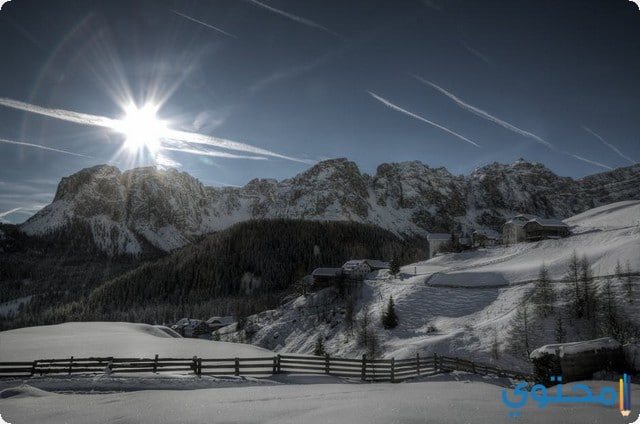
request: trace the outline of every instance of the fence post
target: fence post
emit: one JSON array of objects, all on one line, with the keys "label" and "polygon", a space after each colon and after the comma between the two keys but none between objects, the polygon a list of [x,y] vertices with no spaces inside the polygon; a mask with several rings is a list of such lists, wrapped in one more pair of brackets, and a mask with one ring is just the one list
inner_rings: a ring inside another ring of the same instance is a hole
[{"label": "fence post", "polygon": [[235,359],[235,376],[239,376],[240,374],[239,359],[237,356]]},{"label": "fence post", "polygon": [[153,369],[153,372],[156,373],[157,371],[159,355],[157,354],[155,354]]},{"label": "fence post", "polygon": [[416,353],[416,364],[417,374],[419,375],[421,374],[420,365],[420,357],[419,353]]},{"label": "fence post", "polygon": [[279,353],[277,356],[277,373],[280,373],[281,371],[281,356]]},{"label": "fence post", "polygon": [[325,372],[326,374],[330,374],[330,356],[327,352],[327,354],[325,354]]},{"label": "fence post", "polygon": [[364,381],[366,380],[366,354],[363,354],[362,357],[361,377],[361,380]]},{"label": "fence post", "polygon": [[68,371],[68,375],[71,375],[72,371],[73,361],[74,357],[72,356],[71,355]]},{"label": "fence post", "polygon": [[198,373],[197,358],[197,356],[193,356],[192,361],[192,368],[194,372],[197,376]]},{"label": "fence post", "polygon": [[273,363],[272,374],[276,374],[277,372],[277,356],[274,356],[273,359]]},{"label": "fence post", "polygon": [[434,372],[438,373],[438,357],[436,352],[434,352]]},{"label": "fence post", "polygon": [[202,358],[198,358],[197,363],[197,373],[198,377],[200,377],[202,373]]},{"label": "fence post", "polygon": [[392,383],[396,382],[395,381],[395,360],[392,356],[391,361],[391,373],[390,378]]},{"label": "fence post", "polygon": [[31,372],[31,376],[33,376],[35,373],[38,361],[39,360],[34,360],[32,366]]}]

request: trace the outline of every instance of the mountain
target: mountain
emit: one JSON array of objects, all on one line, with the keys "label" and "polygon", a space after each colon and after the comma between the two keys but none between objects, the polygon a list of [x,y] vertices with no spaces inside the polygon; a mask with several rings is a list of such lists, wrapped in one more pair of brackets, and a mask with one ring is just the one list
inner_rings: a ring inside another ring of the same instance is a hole
[{"label": "mountain", "polygon": [[457,176],[442,168],[432,168],[418,161],[380,164],[373,177],[361,172],[355,163],[344,158],[322,161],[293,178],[278,181],[271,179],[254,179],[243,187],[206,187],[190,175],[173,169],[139,168],[122,172],[112,166],[103,165],[86,169],[61,180],[53,202],[20,226],[21,231],[31,236],[75,239],[80,232],[83,241],[90,240],[93,248],[109,256],[138,254],[156,250],[168,252],[189,244],[206,234],[225,229],[236,223],[253,219],[279,218],[330,221],[349,221],[376,225],[402,237],[424,237],[429,232],[451,231],[452,225],[464,230],[484,228],[498,229],[512,214],[524,212],[547,217],[565,218],[597,206],[617,201],[640,198],[640,164],[578,179],[558,176],[542,165],[521,160],[509,165],[495,163],[479,168],[468,176]]}]

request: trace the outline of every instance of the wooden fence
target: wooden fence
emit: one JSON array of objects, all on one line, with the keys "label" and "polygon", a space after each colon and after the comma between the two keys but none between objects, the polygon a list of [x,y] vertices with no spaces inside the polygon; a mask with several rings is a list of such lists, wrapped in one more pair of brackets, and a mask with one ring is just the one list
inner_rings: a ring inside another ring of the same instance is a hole
[{"label": "wooden fence", "polygon": [[157,355],[153,358],[123,358],[105,357],[50,359],[45,359],[28,362],[0,362],[0,378],[15,378],[50,375],[137,373],[188,372],[200,376],[242,376],[259,377],[283,373],[300,374],[325,374],[335,376],[355,378],[372,382],[399,382],[410,378],[433,375],[457,370],[484,375],[493,375],[523,380],[532,380],[530,375],[458,358],[437,355],[423,356],[417,354],[414,358],[404,359],[368,359],[364,354],[360,360],[325,356],[309,356],[280,354],[272,357],[230,358],[209,359],[196,357],[190,358],[161,358]]}]

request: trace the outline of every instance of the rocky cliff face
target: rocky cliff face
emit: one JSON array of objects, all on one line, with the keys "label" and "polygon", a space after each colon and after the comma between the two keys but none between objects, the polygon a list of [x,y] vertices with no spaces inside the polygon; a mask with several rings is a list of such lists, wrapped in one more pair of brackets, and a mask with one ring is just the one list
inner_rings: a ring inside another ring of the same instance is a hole
[{"label": "rocky cliff face", "polygon": [[640,164],[576,180],[557,176],[542,165],[520,160],[510,165],[495,163],[478,169],[468,176],[455,176],[443,168],[432,168],[418,161],[380,165],[373,176],[361,173],[356,164],[345,159],[335,159],[318,163],[305,172],[287,180],[255,179],[243,187],[207,188],[190,175],[171,169],[139,168],[124,172],[107,165],[85,169],[61,180],[54,201],[21,226],[21,230],[30,235],[48,235],[58,232],[72,237],[74,227],[88,229],[98,250],[110,255],[137,254],[148,248],[170,251],[185,245],[204,234],[220,230],[247,219],[286,218],[317,220],[344,220],[374,224],[403,236],[420,237],[435,231],[449,231],[452,225],[469,230],[476,228],[497,228],[514,213],[524,212],[542,216],[564,218],[596,206],[622,200],[640,198]]}]

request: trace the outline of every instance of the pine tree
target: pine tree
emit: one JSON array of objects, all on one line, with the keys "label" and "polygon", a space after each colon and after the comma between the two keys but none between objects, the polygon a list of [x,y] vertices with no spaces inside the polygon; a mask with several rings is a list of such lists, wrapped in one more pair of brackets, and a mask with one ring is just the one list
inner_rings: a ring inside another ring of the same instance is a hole
[{"label": "pine tree", "polygon": [[319,334],[317,338],[314,350],[314,355],[317,356],[325,356],[326,353],[325,349],[322,335]]},{"label": "pine tree", "polygon": [[566,331],[564,328],[562,319],[562,315],[559,313],[556,318],[555,331],[555,339],[556,343],[565,343],[566,341]]},{"label": "pine tree", "polygon": [[594,279],[591,270],[589,260],[585,254],[580,262],[580,271],[579,276],[582,287],[582,302],[584,309],[584,317],[592,323],[592,327],[595,331],[596,325],[596,314],[598,309],[597,292]]},{"label": "pine tree", "polygon": [[602,291],[601,296],[603,300],[603,307],[601,311],[602,318],[601,331],[604,335],[616,338],[617,339],[620,332],[620,327],[617,312],[616,300],[613,291],[610,278],[605,281]]},{"label": "pine tree", "polygon": [[617,260],[614,272],[615,276],[618,280],[622,280],[624,272],[621,264],[619,260]]},{"label": "pine tree", "polygon": [[497,331],[494,330],[494,332],[491,347],[491,353],[492,357],[494,360],[498,360],[500,356],[500,346],[499,344]]},{"label": "pine tree", "polygon": [[630,303],[633,302],[634,289],[633,284],[631,272],[631,267],[629,261],[627,261],[626,264],[626,274],[624,277],[624,286],[628,302]]},{"label": "pine tree", "polygon": [[382,315],[382,324],[385,329],[392,329],[397,327],[399,320],[397,315],[395,311],[395,307],[392,295],[390,297],[387,306],[386,311]]},{"label": "pine tree", "polygon": [[538,277],[535,286],[535,291],[532,300],[536,307],[536,312],[542,317],[546,317],[553,311],[553,304],[556,300],[556,296],[549,275],[549,271],[546,265],[544,263],[540,269]]},{"label": "pine tree", "polygon": [[567,272],[567,279],[571,282],[573,286],[571,290],[566,290],[569,297],[568,302],[571,306],[573,315],[577,318],[581,318],[584,314],[584,310],[583,297],[580,284],[580,262],[576,252],[574,250],[569,262]]},{"label": "pine tree", "polygon": [[364,307],[361,319],[358,322],[358,333],[357,331],[358,343],[362,346],[367,346],[370,334],[369,323],[369,311],[367,306]]},{"label": "pine tree", "polygon": [[398,275],[400,271],[400,262],[397,256],[394,256],[391,261],[390,264],[390,272],[394,277]]},{"label": "pine tree", "polygon": [[529,316],[529,307],[527,303],[523,302],[518,307],[515,315],[512,321],[508,339],[508,344],[512,353],[518,356],[528,359],[532,350],[533,340],[532,327]]}]

